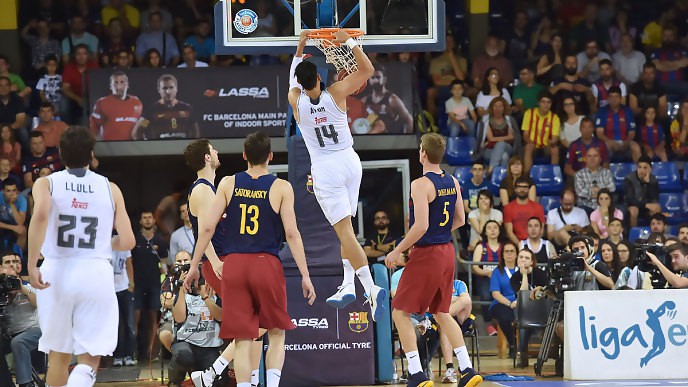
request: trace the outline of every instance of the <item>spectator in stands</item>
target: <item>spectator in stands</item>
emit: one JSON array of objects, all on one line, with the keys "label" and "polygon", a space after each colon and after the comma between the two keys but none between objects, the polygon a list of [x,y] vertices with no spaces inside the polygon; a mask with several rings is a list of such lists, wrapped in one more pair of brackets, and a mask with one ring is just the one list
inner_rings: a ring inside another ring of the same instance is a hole
[{"label": "spectator in stands", "polygon": [[[530,45],[530,52],[540,60],[542,55],[546,55],[554,48],[558,56],[562,48],[562,36],[558,32],[558,26],[552,22],[551,13],[545,9],[541,15],[530,17],[533,22],[539,20],[535,29],[532,34]],[[548,84],[552,81],[550,77],[548,82],[539,82],[544,84]],[[559,61],[558,64],[561,65],[563,58],[559,57]],[[543,63],[543,67],[551,65]],[[555,58],[552,57],[553,60],[548,62],[551,64]],[[550,69],[545,69],[545,73]],[[541,3],[546,7],[546,4]]]},{"label": "spectator in stands", "polygon": [[69,26],[70,32],[67,37],[63,39],[62,44],[63,63],[67,63],[75,57],[77,47],[82,45],[86,47],[88,60],[96,61],[98,52],[99,42],[98,38],[86,31],[86,24],[84,18],[80,15],[76,14],[70,19]]},{"label": "spectator in stands", "polygon": [[[427,94],[427,106],[428,110],[431,114],[436,115],[436,107],[439,101],[445,100],[451,96],[450,91],[450,85],[455,80],[466,81],[467,68],[467,62],[465,58],[462,58],[456,50],[456,43],[454,37],[450,34],[446,34],[446,49],[442,54],[432,59],[430,63],[429,74],[433,86],[428,89]],[[466,95],[474,95],[467,92]]]},{"label": "spectator in stands", "polygon": [[[553,80],[561,78],[565,75],[565,70],[563,65],[565,57],[562,51],[563,39],[560,34],[554,34],[551,38],[550,46],[545,54],[541,56],[537,64],[537,78],[539,82],[545,85],[550,85]],[[547,18],[543,18],[543,20],[550,20]],[[537,34],[537,31],[534,35],[534,38]]]},{"label": "spectator in stands", "polygon": [[0,128],[0,140],[2,143],[2,157],[8,159],[10,162],[10,169],[16,173],[18,173],[21,169],[21,144],[17,141],[13,130],[9,125],[3,124]]},{"label": "spectator in stands", "polygon": [[[488,80],[489,72],[492,69],[496,69],[501,78],[503,84],[508,85],[514,80],[513,76],[511,62],[500,53],[501,45],[498,37],[492,35],[487,38],[485,46],[485,52],[479,55],[472,63],[472,68],[471,77],[476,88],[481,90],[485,90],[485,84]],[[509,102],[511,102],[509,97]]]},{"label": "spectator in stands", "polygon": [[155,223],[159,232],[165,241],[169,241],[172,232],[176,229],[180,219],[179,210],[179,202],[183,196],[183,192],[187,192],[187,185],[182,181],[177,181],[175,185],[172,193],[161,199],[156,208],[154,213],[155,219]]},{"label": "spectator in stands", "polygon": [[44,102],[40,105],[39,112],[40,121],[38,125],[32,130],[41,132],[43,134],[44,142],[46,147],[58,147],[59,145],[60,137],[67,127],[67,124],[62,121],[58,121],[54,119],[54,110],[53,105],[49,102]]},{"label": "spectator in stands", "polygon": [[629,227],[636,227],[638,223],[638,218],[647,218],[662,211],[661,207],[658,202],[659,198],[659,185],[657,179],[652,173],[651,159],[646,156],[641,156],[637,162],[637,170],[630,173],[624,178],[624,198],[628,209],[629,217]]},{"label": "spectator in stands", "polygon": [[157,49],[160,55],[163,68],[166,66],[175,67],[179,62],[179,50],[175,38],[168,32],[162,31],[162,15],[158,12],[151,12],[149,15],[149,21],[150,29],[140,34],[137,39],[135,52],[137,63],[143,65],[144,54],[151,48]]},{"label": "spectator in stands", "polygon": [[38,20],[32,19],[21,30],[21,35],[25,42],[30,46],[31,52],[31,66],[35,73],[41,70],[46,66],[46,59],[50,56],[62,57],[62,50],[60,42],[51,37],[50,25],[47,20],[43,19]]},{"label": "spectator in stands", "polygon": [[24,126],[26,117],[24,104],[21,98],[16,93],[11,91],[11,83],[9,78],[5,76],[0,76],[0,123],[8,124],[14,130],[20,131]]},{"label": "spectator in stands", "polygon": [[22,170],[25,188],[32,188],[34,183],[40,176],[41,170],[47,169],[52,172],[56,172],[63,169],[63,165],[59,156],[59,150],[55,147],[46,147],[43,134],[39,131],[33,131],[30,136],[30,154],[24,158]]},{"label": "spectator in stands", "polygon": [[[630,43],[630,49],[633,50],[633,43],[636,39],[638,34],[637,28],[629,24],[628,17],[628,12],[623,8],[618,10],[609,28],[609,32],[611,51],[617,53],[620,51],[625,53],[624,44],[626,43]],[[635,80],[631,81],[622,77],[625,82],[635,82]],[[616,61],[615,54],[613,57],[613,61],[616,66]],[[642,58],[644,64],[645,58],[641,52]],[[629,41],[624,42],[625,38]]]},{"label": "spectator in stands", "polygon": [[131,252],[129,251],[113,251],[112,260],[115,288],[119,310],[119,325],[117,345],[113,355],[114,357],[113,366],[132,366],[136,364],[134,357],[136,342],[134,323],[134,290],[135,286]]},{"label": "spectator in stands", "polygon": [[630,151],[633,162],[637,161],[641,154],[641,148],[635,140],[636,136],[636,125],[633,114],[629,107],[621,104],[621,91],[619,87],[613,86],[608,90],[608,98],[609,104],[598,111],[595,121],[597,136],[600,140],[604,141],[607,148],[612,154],[619,153],[626,154]]},{"label": "spectator in stands", "polygon": [[[172,233],[170,238],[169,253],[168,257],[171,258],[176,257],[178,252],[185,251],[189,253],[193,253],[195,242],[195,240],[191,223],[189,219],[188,208],[188,203],[184,201],[179,204],[179,212],[183,225],[177,229]],[[171,260],[169,263],[172,264]]]},{"label": "spectator in stands", "polygon": [[519,177],[515,182],[516,199],[504,206],[504,221],[507,237],[516,244],[528,237],[528,221],[533,217],[538,217],[543,224],[545,220],[543,207],[538,203],[529,199],[528,194],[530,187],[530,179],[523,177]]},{"label": "spectator in stands", "polygon": [[[545,271],[536,269],[537,261],[534,253],[527,248],[523,248],[519,251],[517,261],[518,271],[512,275],[510,282],[513,290],[517,297],[518,302],[518,291],[531,291],[530,299],[535,299],[532,290],[536,287],[542,287],[547,286],[549,282],[548,277]],[[524,368],[528,367],[528,342],[534,330],[527,328],[522,328],[518,331],[519,337],[519,343],[516,356],[517,368]]]},{"label": "spectator in stands", "polygon": [[133,56],[132,51],[125,49],[119,49],[115,54],[113,65],[113,69],[123,70],[122,71],[131,69],[133,65]]},{"label": "spectator in stands", "polygon": [[196,52],[194,46],[190,45],[185,45],[182,49],[182,60],[184,61],[177,66],[179,68],[203,68],[208,67],[208,63],[201,61],[197,60],[196,56]]},{"label": "spectator in stands", "polygon": [[608,93],[611,87],[618,87],[621,91],[621,104],[626,105],[627,93],[626,85],[615,77],[614,71],[611,60],[607,59],[603,59],[599,61],[600,78],[594,82],[591,88],[598,110],[608,105]]},{"label": "spectator in stands", "polygon": [[513,16],[513,26],[507,38],[505,39],[506,43],[505,56],[511,60],[514,71],[518,71],[530,62],[530,51],[531,39],[530,32],[528,28],[528,18],[526,12],[519,9]]},{"label": "spectator in stands", "polygon": [[131,39],[124,36],[121,18],[113,18],[109,21],[106,39],[103,40],[100,51],[100,58],[101,64],[105,67],[115,67],[119,61],[118,56],[120,51],[124,51],[128,56],[133,54],[135,48]]},{"label": "spectator in stands", "polygon": [[594,99],[590,87],[591,83],[585,79],[579,76],[577,68],[578,64],[576,56],[568,55],[565,59],[564,65],[565,73],[562,77],[554,78],[550,87],[549,91],[555,95],[555,100],[560,101],[572,92],[577,105],[582,108],[582,113],[586,115],[591,113],[594,109]]},{"label": "spectator in stands", "polygon": [[574,189],[566,188],[562,192],[560,198],[560,207],[549,210],[546,217],[547,221],[547,239],[554,242],[557,246],[566,246],[569,240],[572,236],[581,232],[582,228],[588,226],[590,223],[587,213],[582,209],[575,206],[576,198]]},{"label": "spectator in stands", "polygon": [[[26,14],[26,20],[38,20],[42,19],[46,20],[56,36],[61,36],[64,34],[66,25],[65,8],[64,4],[59,4],[53,0],[41,0],[30,6],[25,8]],[[32,2],[21,2],[20,5],[25,5]],[[25,10],[20,8],[21,11]]]},{"label": "spectator in stands", "polygon": [[10,72],[10,64],[8,59],[5,55],[0,55],[0,77],[6,77],[10,82],[10,91],[17,93],[18,97],[25,98],[31,93],[31,88],[27,86],[19,75]]},{"label": "spectator in stands", "polygon": [[606,188],[603,188],[598,190],[596,197],[597,205],[596,209],[590,214],[590,222],[596,234],[602,239],[609,237],[608,227],[611,227],[612,222],[616,219],[622,221],[624,218],[623,212],[618,208],[616,206],[610,190]]},{"label": "spectator in stands", "polygon": [[584,50],[577,54],[577,69],[580,77],[585,79],[590,82],[594,82],[600,78],[600,70],[599,65],[600,61],[604,59],[611,60],[611,57],[605,52],[599,50],[600,46],[596,38],[588,38],[586,41]]},{"label": "spectator in stands", "polygon": [[[596,46],[605,48],[607,50],[611,49],[609,38],[608,30],[605,25],[598,22],[598,9],[596,5],[588,3],[585,9],[583,20],[572,28],[570,32],[569,43],[569,47],[570,51],[579,51],[583,49],[588,50],[590,42],[594,42]],[[593,59],[598,55],[594,54],[588,54],[588,59]],[[579,65],[582,61],[582,58],[579,58]],[[593,82],[596,77],[589,80]],[[581,66],[585,66],[584,62]]]},{"label": "spectator in stands", "polygon": [[[4,354],[11,352],[14,358],[14,372],[16,376],[16,381],[20,387],[35,387],[32,376],[31,352],[37,350],[41,333],[37,316],[36,291],[29,283],[22,281],[20,290],[10,292],[9,304],[4,309],[4,317],[3,326],[6,330],[7,338],[4,334],[0,341],[0,384],[4,386],[15,386],[13,381]],[[2,254],[2,265],[1,269],[2,274],[15,277],[20,277],[22,266],[21,259],[15,252],[7,251]]]},{"label": "spectator in stands", "polygon": [[[488,264],[471,266],[474,274],[474,284],[475,282],[474,294],[478,296],[481,301],[492,301],[492,296],[490,290],[490,283],[493,272],[496,268],[498,263],[502,261],[503,248],[510,250],[510,254],[515,254],[517,250],[516,246],[512,242],[505,246],[500,242],[501,224],[495,220],[488,220],[482,228],[481,235],[482,241],[476,245],[473,254],[473,262],[483,262]],[[491,336],[496,335],[497,331],[493,325],[489,305],[482,305],[482,311],[483,319],[486,325],[486,333]]]},{"label": "spectator in stands", "polygon": [[536,187],[529,175],[527,171],[524,174],[523,161],[519,156],[512,156],[509,160],[505,177],[500,184],[499,193],[501,204],[504,206],[516,198],[516,181],[521,178],[528,183],[529,187],[527,194],[528,200],[535,201],[537,196]]},{"label": "spectator in stands", "polygon": [[650,217],[650,229],[651,233],[656,233],[663,234],[666,238],[673,237],[668,233],[667,224],[667,218],[663,213],[659,212],[654,214]]},{"label": "spectator in stands", "polygon": [[642,146],[642,152],[652,158],[657,157],[664,162],[668,161],[665,144],[665,138],[664,129],[661,124],[657,121],[657,116],[655,108],[652,106],[648,106],[645,110],[643,115],[644,117],[643,123],[639,126],[638,133],[639,141]]},{"label": "spectator in stands", "polygon": [[[623,224],[623,220],[619,218],[610,218],[609,222],[606,230],[608,234],[607,238],[602,239],[603,242],[608,242],[612,244],[617,247],[623,240],[623,235],[624,229]],[[619,209],[615,211],[620,211]]]},{"label": "spectator in stands", "polygon": [[518,250],[515,244],[508,241],[503,244],[503,253],[500,257],[498,266],[492,273],[490,280],[490,289],[493,299],[492,303],[490,306],[490,312],[497,321],[508,342],[509,348],[509,358],[515,358],[516,354],[516,340],[513,325],[515,314],[514,310],[517,307],[516,294],[512,288],[510,280],[517,271],[516,263]]},{"label": "spectator in stands", "polygon": [[525,112],[522,127],[524,143],[524,166],[525,170],[529,170],[533,164],[533,160],[537,153],[550,158],[552,165],[558,165],[559,161],[559,152],[558,141],[561,124],[558,116],[551,110],[553,97],[547,90],[543,90],[538,96],[538,107],[530,109]]},{"label": "spectator in stands", "polygon": [[496,68],[489,68],[485,74],[484,79],[481,83],[481,91],[478,93],[476,103],[477,112],[479,117],[483,117],[486,113],[491,101],[497,97],[501,97],[505,99],[508,104],[505,111],[507,115],[510,113],[512,101],[511,97],[507,89],[503,86],[499,70]]},{"label": "spectator in stands", "polygon": [[162,30],[166,32],[170,32],[174,24],[173,17],[169,10],[162,5],[163,1],[161,0],[149,0],[145,2],[148,4],[149,8],[144,10],[140,12],[140,20],[139,24],[142,31],[148,31],[150,28],[149,21],[149,17],[152,12],[156,12],[160,13],[162,20]]},{"label": "spectator in stands", "polygon": [[679,43],[677,37],[677,30],[675,26],[663,27],[662,34],[662,47],[652,52],[651,59],[655,65],[658,72],[659,82],[669,94],[676,94],[681,98],[688,97],[688,83],[685,77],[685,68],[688,67],[688,53]]},{"label": "spectator in stands", "polygon": [[470,211],[468,215],[468,222],[471,228],[471,232],[469,244],[469,250],[473,251],[478,243],[486,239],[481,238],[486,224],[492,221],[496,221],[500,227],[503,222],[503,217],[502,212],[494,208],[494,199],[491,193],[488,189],[484,189],[479,192],[477,200],[477,208]]},{"label": "spectator in stands", "polygon": [[0,197],[0,238],[1,248],[5,250],[12,250],[16,244],[22,249],[26,248],[27,232],[25,225],[27,217],[27,202],[26,197],[19,195],[18,184],[11,177],[3,181],[3,191]]},{"label": "spectator in stands", "polygon": [[482,119],[482,134],[479,136],[483,158],[489,163],[487,174],[490,175],[496,166],[506,166],[510,158],[514,153],[516,142],[515,136],[518,130],[515,120],[509,116],[505,114],[508,104],[503,97],[498,97],[493,99],[487,109],[487,116]]},{"label": "spectator in stands", "polygon": [[658,113],[658,117],[663,119],[667,113],[667,96],[665,90],[659,83],[656,78],[656,69],[655,64],[650,62],[643,65],[643,69],[639,80],[631,86],[629,96],[629,106],[635,115],[640,115],[644,109],[650,106],[654,107]]},{"label": "spectator in stands", "polygon": [[680,241],[685,244],[688,244],[688,224],[685,223],[678,226],[678,234],[677,236]]},{"label": "spectator in stands", "polygon": [[59,110],[68,118],[64,120],[68,122],[79,123],[84,119],[87,109],[86,105],[88,93],[88,83],[89,79],[88,70],[98,68],[97,62],[89,59],[88,49],[86,45],[80,44],[74,47],[74,60],[65,65],[62,76],[63,83],[62,91],[65,97],[66,107]]},{"label": "spectator in stands", "polygon": [[688,288],[688,246],[681,243],[674,243],[666,249],[671,258],[671,264],[673,271],[664,266],[660,260],[653,254],[649,252],[647,254],[650,258],[653,264],[658,267],[661,273],[670,285],[674,288]]},{"label": "spectator in stands", "polygon": [[673,24],[674,14],[674,8],[666,6],[668,7],[661,7],[656,19],[650,22],[644,27],[642,35],[642,42],[646,52],[651,53],[655,50],[662,47],[663,39],[663,30],[666,28],[676,28]]},{"label": "spectator in stands", "polygon": [[519,76],[520,80],[519,84],[514,87],[513,96],[514,106],[512,110],[513,113],[522,113],[529,109],[534,108],[538,106],[538,96],[544,88],[543,86],[535,82],[535,68],[531,65],[524,65],[519,70]]},{"label": "spectator in stands", "polygon": [[11,165],[11,161],[6,157],[2,156],[0,159],[0,181],[3,181],[9,178],[17,182],[19,190],[22,191],[23,189],[23,183],[21,178],[17,174],[12,171]]},{"label": "spectator in stands", "polygon": [[634,49],[634,38],[629,34],[624,34],[621,38],[619,50],[612,55],[612,62],[617,77],[624,83],[629,86],[638,81],[640,75],[643,71],[643,67],[646,62],[646,58],[644,54]]},{"label": "spectator in stands", "polygon": [[556,250],[551,242],[542,238],[543,234],[543,223],[539,217],[535,216],[530,218],[527,223],[527,239],[521,240],[519,245],[521,249],[526,248],[535,254],[538,263],[547,263],[552,257],[556,256]]},{"label": "spectator in stands", "polygon": [[684,160],[688,155],[688,99],[684,99],[681,103],[676,117],[672,122],[670,126],[671,142],[671,148],[673,155]]},{"label": "spectator in stands", "polygon": [[[167,274],[167,267],[168,247],[167,243],[156,229],[155,219],[152,212],[143,210],[140,216],[141,229],[136,234],[136,245],[131,253],[134,272],[135,318],[134,326],[139,340],[148,339],[145,348],[149,353],[140,353],[139,359],[147,359],[152,351],[156,329],[158,324],[157,313],[161,306],[160,299],[161,274]],[[142,312],[146,314],[147,324],[141,334],[140,325]]]},{"label": "spectator in stands", "polygon": [[400,235],[390,232],[390,222],[388,213],[383,210],[377,210],[374,215],[374,219],[375,235],[369,235],[364,246],[364,250],[368,259],[370,264],[383,261],[386,255],[396,247],[396,243],[400,240]]},{"label": "spectator in stands", "polygon": [[144,56],[143,61],[140,65],[141,67],[154,68],[158,68],[162,67],[161,58],[159,51],[154,48],[150,48],[152,49],[147,50]]},{"label": "spectator in stands", "polygon": [[569,146],[581,137],[581,122],[585,117],[579,114],[575,99],[571,96],[563,98],[562,105],[563,112],[560,116],[560,120],[564,122],[561,127],[559,139],[564,152],[568,152]]},{"label": "spectator in stands", "polygon": [[451,137],[456,137],[462,134],[475,138],[475,127],[477,119],[473,103],[468,98],[463,95],[465,87],[463,81],[457,79],[451,82],[451,91],[452,97],[445,101],[445,110],[448,116],[448,125]]},{"label": "spectator in stands", "polygon": [[101,21],[103,25],[108,25],[113,20],[119,20],[125,36],[135,36],[140,27],[140,17],[138,9],[124,0],[109,0],[109,5],[103,7],[101,11]]},{"label": "spectator in stands", "polygon": [[[611,274],[611,277],[615,284],[622,269],[620,262],[619,256],[617,251],[616,246],[609,242],[601,242],[600,247],[600,253],[601,261],[606,264]],[[606,288],[605,286],[601,286],[601,289],[606,290],[611,290],[611,288]]]},{"label": "spectator in stands", "polygon": [[[617,252],[619,255],[620,270],[619,273],[620,276],[622,270],[627,267],[632,268],[634,263],[633,254],[633,247],[628,240],[621,240],[617,243],[614,243],[610,238],[605,241],[610,242],[616,246]],[[619,225],[622,221],[618,221]],[[618,275],[617,280],[618,282]]]},{"label": "spectator in stands", "polygon": [[588,148],[586,155],[586,167],[575,173],[575,189],[578,200],[578,206],[584,209],[587,213],[591,213],[597,206],[596,201],[599,191],[605,188],[611,192],[615,192],[615,184],[613,176],[610,170],[601,165],[600,151],[596,148]]},{"label": "spectator in stands", "polygon": [[184,45],[190,45],[195,49],[198,59],[212,65],[216,62],[215,45],[215,39],[210,33],[210,24],[208,20],[204,18],[196,22],[195,29],[195,34],[186,38]]},{"label": "spectator in stands", "polygon": [[480,192],[488,189],[488,181],[484,180],[485,174],[485,166],[483,162],[478,160],[472,163],[471,172],[471,178],[466,182],[461,184],[461,192],[464,203],[464,209],[467,214],[479,207],[478,202]]},{"label": "spectator in stands", "polygon": [[48,102],[52,104],[55,112],[59,112],[59,108],[62,102],[62,74],[57,74],[58,64],[58,57],[54,55],[50,55],[45,58],[45,65],[46,73],[38,81],[36,88],[39,92],[41,101]]}]

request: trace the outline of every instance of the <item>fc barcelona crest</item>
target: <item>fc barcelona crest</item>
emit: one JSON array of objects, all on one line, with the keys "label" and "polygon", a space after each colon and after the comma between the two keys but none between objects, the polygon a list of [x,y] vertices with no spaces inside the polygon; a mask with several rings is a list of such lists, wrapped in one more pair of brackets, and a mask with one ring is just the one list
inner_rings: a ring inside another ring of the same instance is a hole
[{"label": "fc barcelona crest", "polygon": [[368,312],[349,312],[350,318],[348,323],[350,330],[357,333],[361,333],[367,330],[369,323],[367,318]]},{"label": "fc barcelona crest", "polygon": [[313,180],[311,175],[309,173],[307,176],[306,189],[309,193],[313,194],[314,193],[313,184]]}]

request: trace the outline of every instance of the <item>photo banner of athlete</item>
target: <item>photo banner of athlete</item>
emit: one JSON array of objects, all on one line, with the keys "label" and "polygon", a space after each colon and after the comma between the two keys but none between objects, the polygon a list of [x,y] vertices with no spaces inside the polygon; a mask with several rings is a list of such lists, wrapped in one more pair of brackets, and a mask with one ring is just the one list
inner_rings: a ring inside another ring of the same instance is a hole
[{"label": "photo banner of athlete", "polygon": [[[90,127],[100,141],[160,140],[194,138],[241,138],[260,129],[273,137],[283,136],[286,125],[287,114],[288,64],[275,66],[184,69],[96,69],[89,73],[89,85]],[[413,68],[407,63],[392,62],[379,65],[362,93],[347,99],[350,128],[354,134],[394,134],[413,133],[414,117],[413,103],[414,87],[410,82],[394,82],[395,79],[411,79]]]}]

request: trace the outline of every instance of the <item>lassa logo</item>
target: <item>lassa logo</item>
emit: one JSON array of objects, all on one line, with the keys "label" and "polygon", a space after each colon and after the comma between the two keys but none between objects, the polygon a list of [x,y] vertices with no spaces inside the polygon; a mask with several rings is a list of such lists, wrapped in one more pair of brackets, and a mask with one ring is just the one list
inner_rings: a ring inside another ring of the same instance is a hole
[{"label": "lassa logo", "polygon": [[325,318],[320,319],[316,318],[303,318],[298,320],[294,319],[291,320],[293,324],[299,327],[310,327],[314,329],[328,329],[329,325],[328,320]]},{"label": "lassa logo", "polygon": [[262,99],[270,97],[269,91],[267,87],[246,87],[244,88],[233,88],[227,89],[221,88],[218,94],[219,97],[247,97],[260,98]]}]

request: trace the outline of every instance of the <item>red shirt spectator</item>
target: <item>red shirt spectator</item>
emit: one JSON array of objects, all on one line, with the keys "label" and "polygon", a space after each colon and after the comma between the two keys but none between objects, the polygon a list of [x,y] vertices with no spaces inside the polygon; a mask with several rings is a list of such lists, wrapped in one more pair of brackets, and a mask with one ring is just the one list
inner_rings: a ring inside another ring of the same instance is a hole
[{"label": "red shirt spectator", "polygon": [[518,245],[519,242],[528,238],[527,226],[529,218],[536,217],[544,224],[545,220],[544,208],[538,203],[528,199],[528,193],[530,186],[527,178],[522,177],[517,179],[515,185],[516,199],[511,202],[504,207],[504,223],[508,238]]},{"label": "red shirt spectator", "polygon": [[[97,62],[89,60],[83,67],[78,65],[77,63],[71,62],[65,65],[62,76],[63,81],[63,85],[68,85],[75,94],[80,97],[83,97],[83,92],[88,90],[88,73],[86,70],[100,67]],[[82,82],[85,81],[85,84]]]}]

